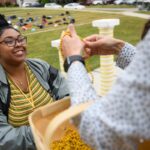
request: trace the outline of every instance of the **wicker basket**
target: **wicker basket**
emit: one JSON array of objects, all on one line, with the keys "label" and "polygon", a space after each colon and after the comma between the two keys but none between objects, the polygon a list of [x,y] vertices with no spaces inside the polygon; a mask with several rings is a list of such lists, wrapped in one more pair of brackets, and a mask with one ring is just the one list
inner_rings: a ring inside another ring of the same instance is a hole
[{"label": "wicker basket", "polygon": [[38,150],[50,150],[50,142],[52,142],[56,140],[58,140],[64,135],[66,127],[67,128],[71,128],[76,129],[76,128],[71,122],[69,119],[74,117],[81,113],[82,112],[90,106],[92,102],[89,102],[82,104],[76,106],[70,107],[70,100],[71,99],[67,98],[52,103],[40,108],[39,108],[29,115],[29,121],[33,134],[37,149]]},{"label": "wicker basket", "polygon": [[143,143],[139,145],[139,149],[137,150],[150,150],[150,141],[147,141],[143,142]]},{"label": "wicker basket", "polygon": [[[65,131],[64,129],[67,128],[72,128],[76,130],[76,127],[68,120],[76,116],[85,110],[90,106],[92,102],[89,102],[82,104],[76,106],[70,107],[70,100],[69,98],[65,98],[65,99],[60,100],[47,105],[43,107],[39,108],[32,113],[31,113],[29,117],[29,121],[33,134],[37,149],[38,150],[50,150],[50,146],[49,148],[50,143],[61,138],[64,135]],[[137,150],[150,150],[150,142],[148,141],[145,142],[139,145],[139,149]]]}]

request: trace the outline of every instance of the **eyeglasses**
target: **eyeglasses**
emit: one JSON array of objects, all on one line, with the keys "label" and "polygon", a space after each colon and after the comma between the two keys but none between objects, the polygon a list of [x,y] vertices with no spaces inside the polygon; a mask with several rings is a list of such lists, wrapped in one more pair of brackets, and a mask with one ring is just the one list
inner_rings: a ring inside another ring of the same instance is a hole
[{"label": "eyeglasses", "polygon": [[11,37],[7,37],[2,41],[0,43],[4,43],[5,44],[9,47],[15,47],[17,42],[22,45],[26,45],[27,41],[27,37],[25,36],[20,36],[16,39]]}]

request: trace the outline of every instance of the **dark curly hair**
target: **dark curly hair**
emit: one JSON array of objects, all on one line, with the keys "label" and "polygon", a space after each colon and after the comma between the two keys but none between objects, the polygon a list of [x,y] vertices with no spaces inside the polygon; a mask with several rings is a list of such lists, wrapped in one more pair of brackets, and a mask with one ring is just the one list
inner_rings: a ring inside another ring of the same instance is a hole
[{"label": "dark curly hair", "polygon": [[6,20],[4,15],[2,14],[0,14],[0,37],[6,29],[13,29],[20,33],[19,31],[9,24]]},{"label": "dark curly hair", "polygon": [[141,39],[143,39],[147,33],[150,28],[150,19],[145,23],[141,37]]}]

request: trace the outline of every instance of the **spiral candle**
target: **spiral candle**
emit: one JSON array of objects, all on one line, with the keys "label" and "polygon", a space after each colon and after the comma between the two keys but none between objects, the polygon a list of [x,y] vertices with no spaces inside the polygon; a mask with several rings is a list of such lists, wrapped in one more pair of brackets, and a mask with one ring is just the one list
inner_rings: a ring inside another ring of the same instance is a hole
[{"label": "spiral candle", "polygon": [[[111,88],[115,80],[116,74],[116,72],[114,60],[114,56],[112,55],[101,55],[100,58],[100,67],[101,71],[100,82],[100,95],[103,96],[107,94],[107,93]],[[98,27],[99,29],[99,34],[102,36],[109,36],[113,37],[113,34],[114,26],[119,25],[119,19],[102,19],[100,20],[96,20],[92,22],[92,23],[94,27]]]}]

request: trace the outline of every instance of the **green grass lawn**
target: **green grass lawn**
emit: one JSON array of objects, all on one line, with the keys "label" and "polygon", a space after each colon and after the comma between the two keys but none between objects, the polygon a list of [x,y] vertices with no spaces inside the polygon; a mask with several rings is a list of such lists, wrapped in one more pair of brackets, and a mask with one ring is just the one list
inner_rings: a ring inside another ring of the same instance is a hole
[{"label": "green grass lawn", "polygon": [[[115,37],[129,42],[135,45],[140,39],[141,31],[142,33],[143,26],[146,21],[147,20],[133,17],[122,16],[124,15],[111,14],[96,12],[86,12],[74,11],[70,11],[71,16],[72,16],[76,19],[76,23],[75,24],[77,32],[81,38],[83,38],[89,35],[98,33],[99,32],[97,28],[92,27],[92,21],[94,20],[108,18],[119,18],[120,20],[120,25],[116,27],[115,26],[114,35]],[[43,59],[44,60],[53,65],[54,67],[59,68],[59,64],[58,51],[56,48],[52,48],[51,45],[51,40],[55,40],[60,38],[61,32],[67,28],[67,25],[62,25],[55,27],[51,25],[43,29],[38,29],[39,28],[32,26],[37,29],[35,32],[31,32],[31,29],[27,31],[21,31],[22,33],[28,37],[28,57],[37,58]],[[65,13],[65,10],[57,10],[33,9],[29,9],[9,8],[10,9],[4,8],[0,8],[0,13],[2,13],[6,15],[7,16],[14,14],[21,17],[25,18],[28,16],[27,13],[30,13],[30,16],[33,17],[37,16],[40,17],[43,15],[49,15],[60,18],[59,14],[64,13]],[[89,60],[89,65],[90,63],[92,69],[93,69],[99,66],[99,59],[98,57],[94,57],[90,59]],[[16,22],[18,21],[14,21],[14,23]]]},{"label": "green grass lawn", "polygon": [[150,11],[138,11],[138,13],[141,13],[150,15]]},{"label": "green grass lawn", "polygon": [[124,4],[120,5],[110,4],[106,5],[90,5],[85,7],[90,8],[134,8],[137,6],[132,5],[128,5]]}]

